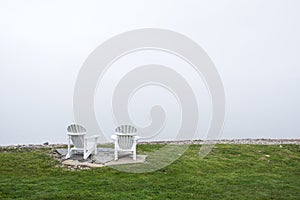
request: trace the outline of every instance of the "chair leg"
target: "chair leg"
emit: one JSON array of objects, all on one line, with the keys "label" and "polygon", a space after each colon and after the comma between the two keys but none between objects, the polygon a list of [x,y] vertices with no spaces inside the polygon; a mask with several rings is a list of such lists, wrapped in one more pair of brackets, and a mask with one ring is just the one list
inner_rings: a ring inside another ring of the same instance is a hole
[{"label": "chair leg", "polygon": [[136,160],[136,141],[134,141],[133,148],[133,160]]},{"label": "chair leg", "polygon": [[115,160],[118,160],[118,152],[116,148],[115,149],[114,153],[115,157]]},{"label": "chair leg", "polygon": [[88,157],[89,156],[88,152],[84,152],[83,158],[85,161]]},{"label": "chair leg", "polygon": [[67,154],[65,158],[67,159],[71,157],[71,153],[70,142],[70,135],[68,138],[68,150]]},{"label": "chair leg", "polygon": [[66,155],[65,159],[69,159],[71,157],[72,153],[72,151],[68,151],[67,155]]},{"label": "chair leg", "polygon": [[134,149],[133,154],[133,160],[136,160],[136,149]]},{"label": "chair leg", "polygon": [[87,150],[87,141],[88,140],[84,139],[84,145],[83,154],[83,158],[84,160],[87,159],[88,155],[86,154],[88,153]]}]

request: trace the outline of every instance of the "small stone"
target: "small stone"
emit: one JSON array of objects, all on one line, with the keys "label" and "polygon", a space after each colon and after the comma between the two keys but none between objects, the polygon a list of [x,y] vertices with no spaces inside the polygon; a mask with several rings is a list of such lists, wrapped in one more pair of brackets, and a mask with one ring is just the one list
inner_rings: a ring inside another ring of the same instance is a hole
[{"label": "small stone", "polygon": [[257,159],[261,161],[261,160],[265,160],[267,159],[263,157],[259,157],[261,158]]},{"label": "small stone", "polygon": [[266,157],[270,157],[270,155],[265,155]]}]

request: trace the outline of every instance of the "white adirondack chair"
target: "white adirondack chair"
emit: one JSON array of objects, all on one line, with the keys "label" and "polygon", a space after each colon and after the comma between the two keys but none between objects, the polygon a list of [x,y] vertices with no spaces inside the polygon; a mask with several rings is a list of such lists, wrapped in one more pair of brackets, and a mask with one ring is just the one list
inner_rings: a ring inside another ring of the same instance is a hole
[{"label": "white adirondack chair", "polygon": [[133,160],[136,160],[136,145],[139,138],[140,140],[140,136],[136,136],[137,129],[134,127],[130,125],[121,125],[115,129],[116,134],[111,136],[111,137],[114,141],[115,150],[114,148],[115,161],[116,160],[118,160],[118,153],[119,151],[128,152],[133,152]]},{"label": "white adirondack chair", "polygon": [[[97,154],[97,140],[99,136],[100,135],[89,136],[91,137],[86,137],[86,130],[83,126],[76,124],[72,124],[67,127],[68,143],[68,152],[66,156],[66,159],[70,158],[73,152],[78,152],[83,153],[83,158],[86,159],[94,152],[94,154]],[[74,146],[75,147],[71,148],[71,140]]]}]

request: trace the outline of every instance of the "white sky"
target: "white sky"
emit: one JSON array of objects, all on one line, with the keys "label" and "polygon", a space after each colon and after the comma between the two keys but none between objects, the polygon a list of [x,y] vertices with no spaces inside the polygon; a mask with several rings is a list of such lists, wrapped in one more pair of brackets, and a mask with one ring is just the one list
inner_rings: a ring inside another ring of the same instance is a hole
[{"label": "white sky", "polygon": [[198,43],[208,54],[216,65],[224,84],[227,104],[226,117],[222,138],[300,138],[300,96],[299,92],[300,78],[300,61],[299,57],[300,47],[300,0],[262,0],[176,1],[172,0],[128,1],[31,1],[0,0],[0,89],[1,93],[0,104],[0,145],[21,143],[66,142],[66,126],[73,121],[72,96],[77,74],[82,64],[90,53],[99,45],[112,36],[134,29],[147,27],[169,29],[184,34]]}]

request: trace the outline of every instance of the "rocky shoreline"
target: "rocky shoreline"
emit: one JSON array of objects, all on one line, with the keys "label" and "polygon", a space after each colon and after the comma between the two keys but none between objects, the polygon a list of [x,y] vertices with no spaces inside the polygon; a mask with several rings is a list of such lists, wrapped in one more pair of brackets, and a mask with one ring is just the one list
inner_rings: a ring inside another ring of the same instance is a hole
[{"label": "rocky shoreline", "polygon": [[[196,140],[174,141],[161,141],[143,142],[139,142],[139,144],[207,144],[211,143],[212,144],[243,144],[264,145],[272,145],[289,144],[293,144],[300,145],[300,139],[265,139],[261,138],[263,139],[232,139],[210,140],[205,141],[201,140]],[[66,148],[67,144],[50,144],[47,142],[43,144],[26,144],[14,145],[0,146],[0,150],[3,149],[28,149],[32,150],[36,149],[47,148],[53,149],[54,148]]]},{"label": "rocky shoreline", "polygon": [[244,144],[263,145],[272,145],[289,144],[293,144],[300,145],[300,139],[265,139],[261,138],[263,139],[231,139],[211,140],[205,140],[207,141],[201,140],[197,140],[177,141],[168,141],[148,142],[140,142],[143,143],[147,143],[152,144],[150,143],[159,144]]}]

